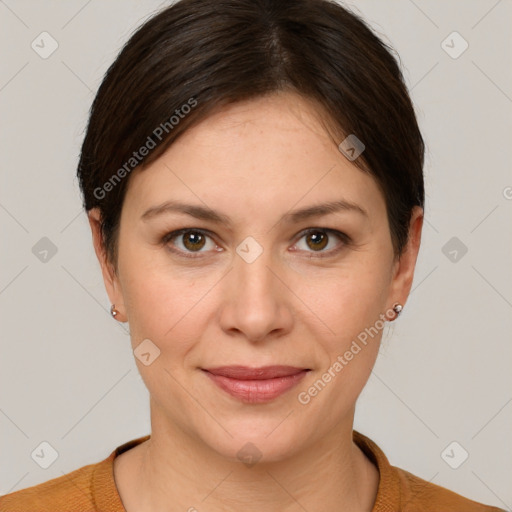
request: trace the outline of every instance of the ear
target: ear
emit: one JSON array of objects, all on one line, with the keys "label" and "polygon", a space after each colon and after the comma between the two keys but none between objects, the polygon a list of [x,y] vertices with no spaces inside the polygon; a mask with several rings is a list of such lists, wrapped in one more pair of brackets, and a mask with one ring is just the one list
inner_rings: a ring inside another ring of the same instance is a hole
[{"label": "ear", "polygon": [[414,272],[421,242],[421,236],[424,216],[422,207],[415,206],[411,214],[409,230],[409,238],[406,246],[402,254],[399,259],[395,261],[394,266],[393,275],[390,288],[388,310],[397,302],[404,306],[409,295],[414,276]]},{"label": "ear", "polygon": [[108,260],[105,246],[101,229],[101,211],[97,208],[92,208],[88,214],[88,218],[92,233],[93,243],[96,255],[100,264],[101,269],[106,290],[110,300],[111,304],[115,304],[115,308],[119,312],[115,319],[121,322],[126,322],[127,320],[124,305],[124,300],[121,289],[119,279],[113,265]]}]

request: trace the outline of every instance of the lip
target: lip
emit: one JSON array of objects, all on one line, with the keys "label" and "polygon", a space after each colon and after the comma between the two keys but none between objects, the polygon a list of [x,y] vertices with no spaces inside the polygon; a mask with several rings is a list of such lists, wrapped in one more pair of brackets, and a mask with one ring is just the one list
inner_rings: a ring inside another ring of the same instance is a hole
[{"label": "lip", "polygon": [[288,391],[300,382],[309,370],[307,369],[288,366],[271,366],[256,368],[252,368],[244,366],[224,366],[210,369],[202,369],[203,372],[221,389],[232,396],[246,403],[263,403],[271,401]]}]

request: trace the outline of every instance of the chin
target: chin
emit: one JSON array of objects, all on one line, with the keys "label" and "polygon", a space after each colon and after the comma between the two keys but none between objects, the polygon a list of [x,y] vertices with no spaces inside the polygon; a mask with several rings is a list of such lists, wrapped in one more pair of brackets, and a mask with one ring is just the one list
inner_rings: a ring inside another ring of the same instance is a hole
[{"label": "chin", "polygon": [[202,441],[221,456],[234,462],[241,462],[249,467],[259,464],[279,462],[288,458],[301,451],[304,439],[302,439],[303,433],[299,433],[292,422],[291,418],[283,420],[286,416],[281,414],[278,419],[273,415],[266,420],[259,417],[256,422],[252,417],[239,421],[233,419],[227,423],[223,423],[224,428],[230,433],[232,437],[220,427],[214,431],[210,428],[205,432],[196,432]]}]

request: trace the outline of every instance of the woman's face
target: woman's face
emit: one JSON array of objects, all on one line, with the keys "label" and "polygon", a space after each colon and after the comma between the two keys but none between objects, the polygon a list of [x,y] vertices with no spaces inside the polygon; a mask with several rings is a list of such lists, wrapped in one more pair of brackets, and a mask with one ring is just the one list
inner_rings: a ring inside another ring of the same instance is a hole
[{"label": "woman's face", "polygon": [[[411,285],[421,229],[421,210],[414,221],[413,244],[399,262],[394,261],[385,201],[374,180],[347,160],[320,126],[309,103],[290,92],[235,104],[187,131],[160,158],[143,170],[132,173],[122,210],[119,237],[118,276],[113,276],[101,258],[108,293],[119,312],[118,320],[128,321],[138,368],[151,396],[152,422],[186,434],[226,457],[236,457],[250,441],[266,461],[277,460],[298,453],[328,435],[341,422],[351,429],[355,403],[370,374],[378,352],[385,316],[395,302],[405,303]],[[205,370],[230,365],[257,367],[284,365],[306,370],[291,389],[276,396],[234,396],[218,386]],[[311,207],[343,201],[355,206],[312,216],[306,214]],[[211,218],[198,214],[206,209],[217,214]],[[175,203],[191,207],[172,208]],[[168,234],[185,229],[173,237]]]}]

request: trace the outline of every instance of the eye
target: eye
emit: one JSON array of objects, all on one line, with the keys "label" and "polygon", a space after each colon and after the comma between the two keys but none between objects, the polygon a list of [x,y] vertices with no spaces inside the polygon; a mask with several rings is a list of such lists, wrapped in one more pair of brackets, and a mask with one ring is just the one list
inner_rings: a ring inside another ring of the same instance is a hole
[{"label": "eye", "polygon": [[[198,256],[191,255],[194,253],[199,253],[208,252],[208,250],[220,250],[206,231],[198,229],[185,228],[180,230],[174,231],[164,236],[162,242],[167,245],[170,250],[183,256],[193,258]],[[206,250],[201,250],[206,247]]]},{"label": "eye", "polygon": [[[326,257],[336,254],[350,243],[350,237],[344,233],[336,230],[324,228],[310,228],[302,233],[299,241],[305,238],[305,248],[306,252],[321,253],[317,255],[312,254],[308,257]],[[341,240],[341,244],[331,244],[331,237],[337,238]],[[323,250],[327,247],[334,245],[334,247],[327,250]],[[300,246],[299,250],[303,250]],[[312,251],[307,250],[312,248]],[[300,244],[296,244],[298,247]]]},{"label": "eye", "polygon": [[[211,235],[206,230],[191,228],[185,228],[168,233],[162,239],[162,243],[167,246],[170,251],[184,257],[193,258],[201,257],[201,253],[206,253],[211,250],[218,252],[222,251],[213,240]],[[350,244],[351,240],[349,236],[339,231],[325,228],[310,228],[301,233],[299,242],[305,238],[305,249],[300,247],[300,243],[296,243],[292,250],[304,250],[311,253],[308,257],[325,257],[335,255],[346,246]],[[337,238],[342,242],[337,244],[332,244],[332,238]],[[335,245],[332,249],[323,250],[331,245]]]}]

